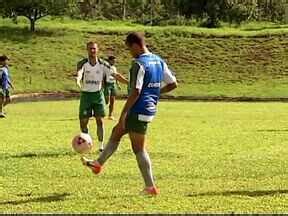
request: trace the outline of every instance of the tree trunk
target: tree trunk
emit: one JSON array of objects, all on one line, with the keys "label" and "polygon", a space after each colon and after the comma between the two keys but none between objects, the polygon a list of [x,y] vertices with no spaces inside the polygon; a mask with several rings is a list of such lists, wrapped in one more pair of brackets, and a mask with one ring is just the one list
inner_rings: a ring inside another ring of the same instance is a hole
[{"label": "tree trunk", "polygon": [[31,32],[35,32],[35,24],[36,20],[34,19],[30,19],[30,30]]},{"label": "tree trunk", "polygon": [[150,0],[150,25],[152,26],[153,25],[154,13],[154,1],[152,0]]},{"label": "tree trunk", "polygon": [[122,2],[122,19],[125,20],[126,18],[126,12],[127,2],[128,1],[124,0]]}]

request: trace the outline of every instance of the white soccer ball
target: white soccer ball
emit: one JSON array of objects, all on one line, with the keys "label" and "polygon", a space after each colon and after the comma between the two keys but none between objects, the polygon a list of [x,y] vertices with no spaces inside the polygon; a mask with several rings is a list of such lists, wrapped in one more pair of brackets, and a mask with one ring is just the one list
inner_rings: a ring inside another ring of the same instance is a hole
[{"label": "white soccer ball", "polygon": [[93,144],[93,143],[92,139],[90,135],[85,133],[81,133],[80,135],[77,135],[73,138],[72,143],[72,148],[78,153],[83,154],[88,153],[92,150]]}]

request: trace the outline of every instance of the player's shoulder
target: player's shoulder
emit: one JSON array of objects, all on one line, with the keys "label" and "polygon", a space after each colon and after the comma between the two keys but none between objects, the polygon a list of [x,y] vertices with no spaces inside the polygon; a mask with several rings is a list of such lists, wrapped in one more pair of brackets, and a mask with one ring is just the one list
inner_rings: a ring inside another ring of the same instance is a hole
[{"label": "player's shoulder", "polygon": [[7,67],[3,66],[4,67],[0,67],[0,74],[2,75],[4,73],[8,74],[9,71]]},{"label": "player's shoulder", "polygon": [[109,69],[111,68],[111,66],[107,61],[102,58],[98,58],[98,60],[99,64]]},{"label": "player's shoulder", "polygon": [[77,64],[77,69],[81,69],[84,65],[85,64],[89,61],[88,58],[84,58],[80,60]]},{"label": "player's shoulder", "polygon": [[132,64],[131,62],[132,68],[138,68],[142,66],[143,64],[143,62],[139,59],[136,59],[132,60]]},{"label": "player's shoulder", "polygon": [[160,55],[156,54],[153,53],[152,55],[154,59],[159,60],[157,61],[166,62],[164,60]]}]

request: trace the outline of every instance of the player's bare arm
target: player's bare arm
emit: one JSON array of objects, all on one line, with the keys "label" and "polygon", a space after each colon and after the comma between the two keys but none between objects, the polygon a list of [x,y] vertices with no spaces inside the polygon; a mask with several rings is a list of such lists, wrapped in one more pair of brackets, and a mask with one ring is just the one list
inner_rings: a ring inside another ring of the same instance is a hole
[{"label": "player's bare arm", "polygon": [[119,73],[115,73],[117,74],[112,74],[113,77],[118,81],[124,84],[127,84],[128,86],[129,81],[121,74]]},{"label": "player's bare arm", "polygon": [[77,73],[76,82],[80,89],[82,87],[81,82],[81,81],[83,77],[83,69],[82,68],[78,70]]},{"label": "player's bare arm", "polygon": [[161,88],[160,93],[162,94],[167,93],[177,88],[177,84],[178,86],[177,82],[172,83],[168,84]]}]

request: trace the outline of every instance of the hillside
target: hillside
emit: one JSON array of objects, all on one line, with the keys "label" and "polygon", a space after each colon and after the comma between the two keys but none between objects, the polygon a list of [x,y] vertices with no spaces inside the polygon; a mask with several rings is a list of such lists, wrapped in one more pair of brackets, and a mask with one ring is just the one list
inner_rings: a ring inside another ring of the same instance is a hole
[{"label": "hillside", "polygon": [[78,91],[74,81],[75,65],[77,61],[85,55],[85,43],[89,40],[93,40],[99,43],[102,57],[112,53],[118,57],[118,68],[123,74],[127,75],[131,58],[124,45],[123,41],[127,32],[137,30],[146,31],[147,41],[151,50],[163,56],[177,75],[180,86],[174,94],[179,95],[204,96],[246,96],[269,97],[287,97],[288,87],[288,26],[258,25],[249,25],[239,28],[226,27],[221,29],[212,30],[193,27],[147,27],[129,23],[101,21],[95,22],[74,21],[63,19],[48,19],[38,22],[38,30],[34,35],[27,31],[25,21],[21,19],[18,25],[14,24],[9,20],[0,20],[0,53],[5,53],[11,57],[11,70],[17,93],[27,92]]}]

